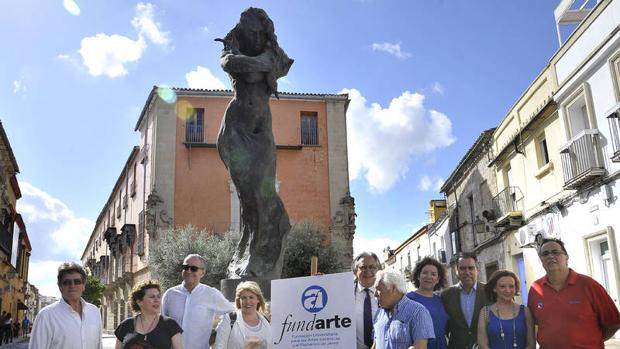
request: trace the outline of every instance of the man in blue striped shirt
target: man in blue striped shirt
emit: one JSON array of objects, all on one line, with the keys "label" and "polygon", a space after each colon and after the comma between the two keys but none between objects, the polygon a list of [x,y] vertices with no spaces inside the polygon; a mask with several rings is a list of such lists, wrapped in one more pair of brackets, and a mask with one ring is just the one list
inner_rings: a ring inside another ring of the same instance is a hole
[{"label": "man in blue striped shirt", "polygon": [[376,290],[375,295],[381,308],[378,312],[374,324],[375,349],[426,349],[428,339],[434,338],[434,331],[431,317],[427,309],[421,304],[406,297],[407,288],[405,278],[400,274],[393,271],[379,271],[376,277],[375,286]]}]

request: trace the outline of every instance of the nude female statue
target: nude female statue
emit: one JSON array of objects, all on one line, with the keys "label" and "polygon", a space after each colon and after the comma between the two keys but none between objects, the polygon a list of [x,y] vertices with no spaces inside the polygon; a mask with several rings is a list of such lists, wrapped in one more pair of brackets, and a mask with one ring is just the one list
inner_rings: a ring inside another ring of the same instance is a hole
[{"label": "nude female statue", "polygon": [[217,148],[221,158],[228,170],[239,195],[242,211],[242,235],[228,269],[228,278],[254,277],[273,279],[281,277],[283,242],[290,228],[289,218],[282,202],[275,189],[276,163],[276,150],[272,129],[272,119],[269,102],[272,93],[277,97],[277,79],[286,75],[293,62],[278,45],[273,23],[263,9],[249,8],[241,14],[240,22],[222,39],[215,39],[224,43],[221,60],[221,66],[230,76],[234,91],[234,96],[226,110],[217,139]]}]

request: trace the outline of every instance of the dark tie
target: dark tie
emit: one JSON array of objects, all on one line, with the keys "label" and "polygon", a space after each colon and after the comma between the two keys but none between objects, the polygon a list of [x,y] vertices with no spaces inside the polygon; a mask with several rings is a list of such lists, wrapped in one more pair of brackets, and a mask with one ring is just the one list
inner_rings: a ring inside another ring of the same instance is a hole
[{"label": "dark tie", "polygon": [[369,289],[365,288],[364,290],[366,294],[364,302],[363,323],[364,321],[364,341],[365,345],[369,348],[371,347],[373,343],[372,332],[373,328],[372,323],[372,312],[370,294]]}]

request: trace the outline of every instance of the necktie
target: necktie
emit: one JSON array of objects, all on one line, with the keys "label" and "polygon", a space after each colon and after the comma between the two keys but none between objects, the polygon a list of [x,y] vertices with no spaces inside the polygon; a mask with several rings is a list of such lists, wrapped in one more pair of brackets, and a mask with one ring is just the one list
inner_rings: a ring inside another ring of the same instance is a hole
[{"label": "necktie", "polygon": [[372,312],[370,294],[369,289],[365,288],[364,290],[366,294],[364,302],[363,320],[364,324],[364,341],[365,345],[369,348],[371,347],[373,342],[372,333],[373,328],[372,323]]}]

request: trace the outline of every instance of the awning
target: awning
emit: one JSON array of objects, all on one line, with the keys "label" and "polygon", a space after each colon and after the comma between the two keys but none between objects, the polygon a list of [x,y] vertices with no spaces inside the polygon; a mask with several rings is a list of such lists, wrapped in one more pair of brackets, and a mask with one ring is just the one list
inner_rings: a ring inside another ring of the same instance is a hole
[{"label": "awning", "polygon": [[29,308],[22,302],[18,300],[17,305],[17,309],[20,310],[29,310]]}]

